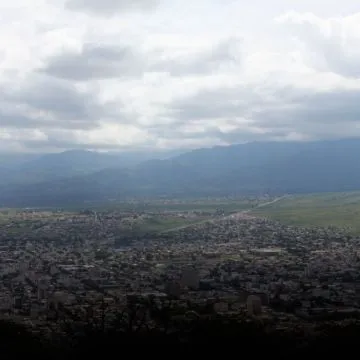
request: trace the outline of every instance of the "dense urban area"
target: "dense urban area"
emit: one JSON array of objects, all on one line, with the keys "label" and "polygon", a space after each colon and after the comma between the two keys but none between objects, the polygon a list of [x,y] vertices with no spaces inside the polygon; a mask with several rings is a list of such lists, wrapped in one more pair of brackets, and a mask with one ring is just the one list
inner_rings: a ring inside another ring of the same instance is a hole
[{"label": "dense urban area", "polygon": [[[52,336],[88,326],[103,330],[116,324],[139,331],[161,326],[168,332],[179,322],[220,316],[234,319],[258,321],[280,331],[296,327],[312,330],[319,322],[335,321],[339,322],[356,321],[360,310],[359,259],[360,238],[337,228],[303,227],[291,227],[265,218],[253,216],[249,209],[226,214],[220,209],[213,211],[179,211],[91,210],[76,211],[27,209],[23,210],[2,210],[0,220],[0,303],[1,319],[9,319],[22,324],[41,336]],[[170,222],[174,227],[140,231],[149,219],[159,223]],[[165,308],[167,321],[163,320]]]}]

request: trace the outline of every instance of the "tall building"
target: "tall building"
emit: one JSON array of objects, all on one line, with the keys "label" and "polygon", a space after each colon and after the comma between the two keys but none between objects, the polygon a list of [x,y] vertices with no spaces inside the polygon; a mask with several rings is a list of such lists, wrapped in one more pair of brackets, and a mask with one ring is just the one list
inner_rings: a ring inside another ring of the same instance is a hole
[{"label": "tall building", "polygon": [[254,295],[250,295],[247,299],[247,310],[250,316],[251,315],[255,315],[253,316],[260,315],[262,312],[262,305],[260,297]]},{"label": "tall building", "polygon": [[38,300],[42,300],[46,299],[47,295],[47,289],[45,285],[41,283],[39,284],[38,285]]},{"label": "tall building", "polygon": [[182,285],[191,289],[195,289],[194,290],[199,288],[199,284],[200,280],[199,274],[197,270],[191,267],[190,267],[183,270],[181,280],[181,285]]},{"label": "tall building", "polygon": [[57,291],[52,294],[52,295],[49,302],[55,310],[58,310],[59,306],[65,303],[67,299],[67,295],[65,292],[59,291]]},{"label": "tall building", "polygon": [[218,301],[220,302],[215,303],[213,307],[214,311],[217,313],[225,313],[229,311],[229,305],[228,303],[223,301]]},{"label": "tall building", "polygon": [[21,296],[16,296],[18,295],[14,296],[13,301],[13,308],[16,309],[21,309],[23,304],[23,297]]},{"label": "tall building", "polygon": [[166,294],[169,296],[176,298],[180,297],[181,293],[181,285],[177,282],[173,281],[166,283],[165,290]]}]

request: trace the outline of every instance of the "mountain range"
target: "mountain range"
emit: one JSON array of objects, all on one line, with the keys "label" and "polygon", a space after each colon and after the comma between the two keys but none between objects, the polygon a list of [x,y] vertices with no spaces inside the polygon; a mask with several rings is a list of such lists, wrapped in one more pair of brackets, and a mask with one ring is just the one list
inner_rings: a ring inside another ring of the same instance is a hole
[{"label": "mountain range", "polygon": [[224,196],[297,193],[348,191],[360,190],[360,140],[356,139],[303,142],[260,142],[200,149],[187,152],[161,153],[141,153],[113,154],[84,151],[69,151],[58,154],[49,154],[19,158],[13,161],[7,161],[0,157],[0,206],[23,206],[27,207],[46,206],[65,206],[71,204],[81,204],[119,200],[130,198]]}]

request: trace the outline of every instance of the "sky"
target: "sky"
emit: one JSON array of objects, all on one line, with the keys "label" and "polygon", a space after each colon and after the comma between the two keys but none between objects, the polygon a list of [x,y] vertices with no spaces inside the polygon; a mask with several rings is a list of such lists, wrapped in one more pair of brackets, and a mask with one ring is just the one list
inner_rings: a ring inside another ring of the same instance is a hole
[{"label": "sky", "polygon": [[0,152],[49,152],[73,149],[87,149],[104,151],[117,150],[188,149],[253,141],[296,141],[360,136],[360,9],[353,0],[190,0],[0,0]]}]

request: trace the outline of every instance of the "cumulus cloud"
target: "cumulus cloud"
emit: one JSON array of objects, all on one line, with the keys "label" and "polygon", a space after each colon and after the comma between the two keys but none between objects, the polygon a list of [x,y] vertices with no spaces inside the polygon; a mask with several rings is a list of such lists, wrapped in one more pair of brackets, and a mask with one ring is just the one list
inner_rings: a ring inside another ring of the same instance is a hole
[{"label": "cumulus cloud", "polygon": [[153,64],[148,70],[151,71],[167,72],[174,76],[205,75],[214,72],[218,72],[233,66],[238,68],[241,64],[241,46],[242,40],[236,37],[232,37],[214,44],[208,48],[199,50],[193,53],[186,52],[178,54],[168,54],[166,53]]},{"label": "cumulus cloud", "polygon": [[104,115],[105,108],[98,103],[96,97],[89,92],[78,90],[74,84],[39,76],[31,76],[30,80],[26,77],[19,87],[8,88],[2,89],[2,99],[0,102],[1,126],[6,127],[27,128],[48,128],[89,129],[95,127],[100,116]]},{"label": "cumulus cloud", "polygon": [[62,53],[54,56],[49,59],[45,67],[39,70],[53,76],[64,79],[78,81],[122,77],[129,77],[143,74],[144,68],[143,60],[140,54],[136,54],[134,50],[129,47],[123,46],[105,46],[99,45],[85,44],[80,51],[67,53]]},{"label": "cumulus cloud", "polygon": [[172,76],[199,76],[228,69],[232,67],[241,65],[241,38],[228,38],[205,48],[189,52],[189,50],[178,53],[170,51],[166,48],[159,52],[155,50],[142,51],[129,45],[114,44],[110,45],[92,44],[84,44],[81,49],[69,52],[63,52],[47,59],[46,64],[38,71],[59,78],[76,81],[88,81],[96,79],[141,77],[145,74],[158,73],[168,73]]},{"label": "cumulus cloud", "polygon": [[276,86],[270,89],[262,84],[255,86],[238,86],[218,89],[211,91],[201,91],[193,96],[186,96],[173,102],[171,106],[171,115],[178,120],[169,130],[173,136],[180,136],[185,133],[200,136],[210,135],[228,144],[259,140],[299,140],[322,139],[360,135],[360,109],[357,102],[360,97],[360,86],[353,88],[333,88],[329,90],[323,89],[303,88],[286,85]]},{"label": "cumulus cloud", "polygon": [[144,11],[153,10],[158,4],[159,0],[104,0],[100,1],[96,0],[68,0],[66,3],[66,7],[71,10],[88,12],[95,15],[112,15],[117,12],[124,12],[133,10],[137,10]]},{"label": "cumulus cloud", "polygon": [[0,9],[3,16],[0,25],[0,124],[0,153],[4,149],[16,151],[48,151],[55,149],[88,148],[101,150],[130,148],[188,148],[260,140],[299,140],[353,136],[360,136],[360,115],[357,101],[360,95],[360,53],[357,45],[360,39],[360,13],[356,13],[352,1],[318,1],[274,0],[271,5],[258,0],[246,3],[242,1],[189,0],[157,1],[124,1],[36,0],[36,8],[24,0],[13,0],[9,5],[0,0]]},{"label": "cumulus cloud", "polygon": [[321,70],[331,71],[347,77],[360,78],[360,69],[359,65],[360,57],[360,50],[358,45],[360,41],[360,13],[344,17],[337,17],[326,19],[316,16],[310,13],[302,14],[292,12],[284,15],[278,18],[277,22],[286,26],[290,34],[303,44],[307,53],[307,57],[311,64]]}]

